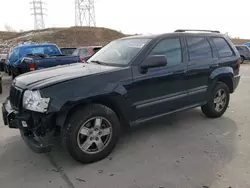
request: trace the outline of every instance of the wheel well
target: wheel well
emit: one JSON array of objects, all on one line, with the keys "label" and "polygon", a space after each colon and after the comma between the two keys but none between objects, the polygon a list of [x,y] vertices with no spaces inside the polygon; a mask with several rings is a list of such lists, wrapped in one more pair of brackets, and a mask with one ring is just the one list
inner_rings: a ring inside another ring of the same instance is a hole
[{"label": "wheel well", "polygon": [[233,91],[233,82],[230,76],[222,76],[224,77],[220,77],[218,80],[218,81],[223,83],[226,84],[229,89],[230,93],[234,92]]},{"label": "wheel well", "polygon": [[96,104],[101,104],[108,107],[109,108],[113,110],[116,114],[122,126],[125,128],[129,127],[130,125],[129,123],[123,115],[119,107],[114,101],[107,97],[100,97],[96,98],[84,101],[73,106],[64,114],[61,115],[64,116],[64,120],[61,120],[64,122],[60,122],[60,125],[64,125],[69,118],[70,118],[77,109],[87,105],[95,103]]}]

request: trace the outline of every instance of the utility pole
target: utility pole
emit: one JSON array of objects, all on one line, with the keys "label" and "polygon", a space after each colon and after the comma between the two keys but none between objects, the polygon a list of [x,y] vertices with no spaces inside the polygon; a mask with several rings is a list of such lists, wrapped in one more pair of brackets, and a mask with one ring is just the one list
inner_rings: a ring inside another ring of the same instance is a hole
[{"label": "utility pole", "polygon": [[34,29],[36,30],[40,29],[44,29],[45,27],[44,19],[44,15],[47,15],[44,13],[46,9],[45,10],[44,5],[45,3],[40,0],[33,0],[29,3],[33,5],[32,6],[31,11],[32,9],[32,14],[30,14],[34,16]]},{"label": "utility pole", "polygon": [[75,26],[87,26],[91,27],[91,26],[95,27],[96,25],[95,15],[95,11],[94,0],[75,0]]}]

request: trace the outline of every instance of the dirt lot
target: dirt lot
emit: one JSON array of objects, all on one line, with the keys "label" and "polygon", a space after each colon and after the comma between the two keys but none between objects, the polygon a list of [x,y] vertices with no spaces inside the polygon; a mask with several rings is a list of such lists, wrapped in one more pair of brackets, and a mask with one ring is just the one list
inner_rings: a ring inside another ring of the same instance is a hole
[{"label": "dirt lot", "polygon": [[[250,63],[247,62],[241,66],[241,82],[235,93],[231,97],[231,103],[225,115],[218,119],[209,119],[203,116],[199,108],[195,109],[168,117],[155,122],[131,129],[131,131],[123,137],[114,151],[108,158],[94,164],[84,165],[78,163],[71,159],[63,150],[60,146],[55,147],[52,153],[47,155],[34,153],[28,149],[21,139],[17,130],[11,130],[4,126],[0,119],[0,188],[80,188],[84,187],[89,188],[181,188],[223,188],[250,187],[250,129],[249,125],[250,119],[249,111],[250,107]],[[7,95],[7,88],[11,81],[7,78],[4,78],[5,91],[0,97],[1,102]],[[55,144],[59,143],[59,140],[55,140]]]}]

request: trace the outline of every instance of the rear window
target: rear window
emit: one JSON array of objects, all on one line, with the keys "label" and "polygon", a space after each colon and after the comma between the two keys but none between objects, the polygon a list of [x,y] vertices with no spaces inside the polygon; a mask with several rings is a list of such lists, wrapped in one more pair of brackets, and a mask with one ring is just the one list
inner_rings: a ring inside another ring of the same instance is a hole
[{"label": "rear window", "polygon": [[93,48],[94,53],[95,53],[101,49],[101,47],[97,47]]},{"label": "rear window", "polygon": [[246,46],[242,46],[243,50],[248,51],[249,51],[249,48]]},{"label": "rear window", "polygon": [[79,49],[77,49],[71,54],[74,56],[78,56],[79,54]]},{"label": "rear window", "polygon": [[87,48],[83,48],[81,49],[80,50],[79,55],[82,56],[88,54],[88,49]]},{"label": "rear window", "polygon": [[62,53],[62,54],[67,55],[72,55],[72,54],[75,50],[75,48],[62,48],[60,49]]},{"label": "rear window", "polygon": [[242,50],[240,47],[236,46],[237,51],[238,50]]},{"label": "rear window", "polygon": [[220,38],[216,37],[218,38],[212,38],[213,41],[215,45],[218,52],[219,57],[228,57],[233,55],[233,53],[230,47],[227,42],[226,42],[224,38]]},{"label": "rear window", "polygon": [[198,60],[203,59],[212,58],[212,50],[208,41],[205,37],[186,37],[188,47],[189,55],[189,60]]}]

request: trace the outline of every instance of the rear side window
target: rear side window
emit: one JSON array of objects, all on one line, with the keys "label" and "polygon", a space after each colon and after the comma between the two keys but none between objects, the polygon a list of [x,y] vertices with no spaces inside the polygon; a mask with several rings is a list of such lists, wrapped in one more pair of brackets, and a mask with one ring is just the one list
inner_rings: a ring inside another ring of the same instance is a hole
[{"label": "rear side window", "polygon": [[244,49],[242,50],[249,51],[249,48],[245,46],[241,47]]},{"label": "rear side window", "polygon": [[219,57],[228,57],[233,55],[233,53],[230,47],[227,42],[226,42],[224,38],[212,38],[213,41],[215,45],[218,52]]},{"label": "rear side window", "polygon": [[189,60],[198,60],[203,59],[212,58],[212,50],[208,41],[205,37],[186,37],[188,47],[189,55]]}]

